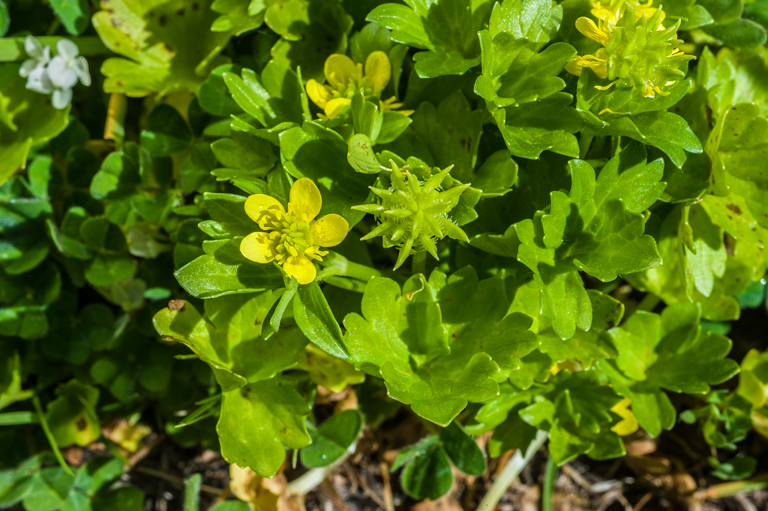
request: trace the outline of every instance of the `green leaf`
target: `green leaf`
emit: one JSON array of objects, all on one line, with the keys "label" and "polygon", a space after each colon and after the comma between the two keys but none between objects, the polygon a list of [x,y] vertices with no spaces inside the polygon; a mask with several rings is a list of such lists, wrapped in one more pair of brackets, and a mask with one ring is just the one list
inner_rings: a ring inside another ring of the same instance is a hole
[{"label": "green leaf", "polygon": [[215,32],[232,32],[236,35],[240,35],[249,31],[257,29],[262,25],[266,8],[265,2],[258,0],[215,0],[211,6],[212,10],[221,14],[214,21],[210,29]]},{"label": "green leaf", "polygon": [[213,238],[231,238],[235,236],[245,236],[256,230],[258,226],[245,212],[245,197],[239,195],[214,193],[204,193],[204,203],[212,220],[201,222],[200,229]]},{"label": "green leaf", "polygon": [[309,284],[300,286],[293,302],[293,313],[297,325],[310,341],[327,353],[343,360],[347,360],[349,356],[343,342],[341,329],[332,312],[324,295],[316,281]]},{"label": "green leaf", "polygon": [[309,433],[312,438],[312,444],[300,450],[300,459],[302,464],[309,468],[316,468],[328,466],[342,457],[350,446],[356,441],[362,430],[364,423],[362,414],[357,410],[346,410],[335,415],[323,422],[320,426],[316,427],[310,423],[307,424]]},{"label": "green leaf", "polygon": [[404,491],[413,498],[420,500],[426,499],[435,500],[447,493],[452,488],[454,477],[450,462],[446,451],[437,444],[423,447],[424,451],[413,458],[405,467],[402,473],[401,478]]},{"label": "green leaf", "polygon": [[136,487],[130,486],[126,486],[111,490],[105,493],[97,495],[92,502],[93,511],[139,511],[143,508],[144,502],[144,493]]},{"label": "green leaf", "polygon": [[731,459],[721,464],[716,458],[712,457],[708,458],[709,462],[713,469],[712,475],[724,480],[741,480],[752,476],[757,466],[757,459],[750,456],[739,456]]},{"label": "green leaf", "polygon": [[509,302],[501,279],[495,278],[479,282],[474,270],[468,267],[447,278],[436,270],[428,282],[421,274],[411,277],[401,290],[399,285],[387,278],[375,278],[369,281],[362,302],[363,317],[355,313],[346,315],[344,344],[355,367],[369,374],[383,377],[391,397],[411,406],[417,414],[438,424],[447,425],[469,402],[482,402],[498,394],[498,386],[494,379],[499,373],[507,374],[519,366],[519,358],[533,350],[539,342],[530,330],[531,318],[519,313],[507,314]]},{"label": "green leaf", "polygon": [[536,160],[542,152],[546,150],[572,157],[579,157],[578,144],[574,133],[582,129],[584,122],[574,108],[568,106],[572,101],[572,96],[565,93],[555,93],[542,100],[523,104],[519,106],[500,109],[495,112],[494,118],[501,132],[507,147],[513,155]]},{"label": "green leaf", "polygon": [[690,128],[686,120],[674,113],[665,111],[650,111],[631,116],[623,116],[616,119],[609,117],[610,125],[599,132],[600,135],[614,135],[625,136],[658,148],[666,154],[678,168],[682,168],[686,160],[685,152],[694,153],[701,153],[703,149],[699,140]]},{"label": "green leaf", "polygon": [[588,331],[577,330],[573,337],[565,341],[551,329],[539,334],[541,341],[540,351],[546,354],[556,362],[576,361],[586,368],[590,368],[599,360],[610,358],[616,355],[616,350],[606,331],[619,324],[624,313],[624,305],[609,295],[591,289],[586,292],[590,300],[592,313],[592,324]]},{"label": "green leaf", "polygon": [[423,78],[432,78],[445,75],[460,75],[480,63],[480,50],[476,35],[478,31],[487,21],[492,5],[489,1],[475,0],[468,2],[460,0],[439,0],[429,3],[413,0],[406,2],[408,7],[397,4],[383,4],[373,9],[368,15],[366,19],[390,29],[392,39],[398,42],[429,51],[415,53],[415,71]]},{"label": "green leaf", "polygon": [[0,72],[3,76],[10,77],[3,80],[3,85],[0,91],[0,160],[0,185],[4,184],[17,171],[26,167],[28,155],[32,147],[45,142],[55,137],[65,129],[68,124],[69,106],[62,110],[57,110],[51,105],[48,97],[26,88],[26,80],[18,75],[18,64],[10,62],[0,65]]},{"label": "green leaf", "polygon": [[443,448],[455,466],[464,473],[469,475],[478,476],[482,475],[486,468],[486,462],[483,452],[472,437],[465,432],[458,423],[454,421],[440,432],[440,439]]},{"label": "green leaf", "polygon": [[749,19],[738,19],[729,23],[715,25],[704,27],[704,31],[722,44],[732,47],[747,50],[756,49],[764,45],[768,37],[766,33],[766,29],[758,23]]},{"label": "green leaf", "polygon": [[354,21],[346,13],[337,0],[275,0],[266,12],[265,21],[268,27],[283,37],[271,48],[271,54],[275,61],[286,67],[295,68],[300,67],[304,78],[322,80],[324,63],[327,57],[335,53],[346,53],[347,38]]},{"label": "green leaf", "polygon": [[99,254],[92,260],[88,264],[85,270],[85,277],[88,282],[95,286],[109,286],[124,280],[132,276],[135,272],[137,268],[137,261],[133,258],[126,255],[104,254]]},{"label": "green leaf", "polygon": [[436,109],[430,102],[422,102],[413,117],[413,129],[422,139],[434,158],[434,165],[443,168],[454,165],[450,175],[461,182],[471,182],[482,131],[482,110],[472,110],[468,101],[462,92],[457,90],[441,101]]},{"label": "green leaf", "polygon": [[606,360],[598,362],[598,366],[608,375],[617,393],[632,400],[632,408],[641,426],[652,436],[660,434],[662,429],[671,429],[675,421],[675,410],[663,390],[690,393],[707,393],[711,385],[723,382],[738,372],[738,365],[732,360],[725,358],[731,347],[731,341],[722,335],[702,331],[699,325],[700,307],[694,304],[679,304],[669,306],[659,315],[639,310],[620,327],[613,328],[609,332],[618,352],[618,357],[613,361]]},{"label": "green leaf", "polygon": [[33,390],[22,391],[21,361],[18,352],[12,352],[8,349],[3,349],[0,353],[0,410],[15,402],[29,399],[33,394]]},{"label": "green leaf", "polygon": [[47,408],[46,417],[57,444],[61,447],[67,447],[73,444],[85,446],[97,440],[101,434],[100,424],[95,409],[99,396],[99,391],[95,387],[72,380],[56,389],[57,399],[48,404]]},{"label": "green leaf", "polygon": [[307,122],[301,127],[296,127],[280,134],[281,158],[286,171],[295,178],[307,177],[313,180],[320,190],[323,200],[321,215],[335,213],[344,216],[353,227],[365,214],[351,210],[352,206],[364,204],[369,194],[368,187],[374,183],[374,177],[354,172],[347,161],[347,144],[341,136],[315,122]]},{"label": "green leaf", "polygon": [[[233,64],[226,64],[217,67],[212,70],[207,80],[201,85],[198,97],[201,106],[205,111],[217,116],[228,117],[228,116],[241,113],[241,109],[228,93],[228,89],[224,77],[224,73],[239,73],[241,68]],[[224,1],[242,2],[243,0],[223,0]],[[215,2],[212,8],[216,8]],[[250,0],[244,0],[247,3]]]},{"label": "green leaf", "polygon": [[60,19],[68,33],[73,36],[81,34],[88,26],[90,10],[87,0],[52,0],[51,5],[55,14]]},{"label": "green leaf", "polygon": [[133,153],[137,150],[136,146],[129,146],[125,152],[111,152],[103,162],[100,169],[96,174],[90,184],[90,193],[95,199],[118,198],[132,193],[140,183],[138,162]]},{"label": "green leaf", "polygon": [[167,104],[159,104],[148,116],[145,128],[141,133],[141,144],[154,156],[169,156],[189,148],[192,140],[192,135],[186,122],[176,109]]},{"label": "green leaf", "polygon": [[233,72],[224,72],[222,76],[232,98],[243,111],[252,116],[263,126],[267,128],[273,128],[286,121],[301,123],[304,119],[302,104],[303,87],[300,82],[297,74],[285,65],[275,61],[270,61],[265,67],[260,78],[254,71],[247,69],[242,69],[242,78]]},{"label": "green leaf", "polygon": [[[552,320],[554,331],[564,339],[572,337],[578,328],[585,331],[590,329],[592,313],[590,302],[576,269],[584,271],[605,282],[616,279],[618,274],[631,273],[658,266],[661,262],[653,238],[642,233],[648,215],[627,211],[625,204],[637,211],[654,203],[664,188],[657,184],[661,176],[657,161],[646,167],[644,150],[638,146],[629,146],[623,157],[621,152],[607,164],[596,180],[592,166],[585,162],[573,159],[569,164],[573,183],[569,195],[559,191],[551,192],[551,203],[549,211],[539,211],[531,218],[513,225],[520,243],[516,258],[534,272],[534,279],[542,291],[542,316]],[[619,169],[625,165],[629,167],[622,175],[625,180],[619,188],[616,178]]]},{"label": "green leaf", "polygon": [[559,28],[563,15],[563,7],[556,4],[551,0],[527,0],[520,2],[505,0],[494,7],[488,29],[480,32],[479,36],[482,49],[482,64],[483,74],[475,81],[475,91],[495,108],[514,106],[544,98],[563,89],[566,83],[557,76],[577,51],[566,43],[555,43],[539,54],[542,48],[551,40]]},{"label": "green leaf", "polygon": [[377,174],[382,171],[382,167],[377,159],[373,149],[373,143],[367,135],[358,133],[352,136],[349,140],[347,159],[350,165],[358,172],[366,174]]},{"label": "green leaf", "polygon": [[7,33],[10,25],[10,18],[7,7],[4,0],[0,0],[0,37],[4,37]]},{"label": "green leaf", "polygon": [[224,167],[237,170],[228,170],[223,174],[219,169],[213,172],[218,178],[225,178],[240,177],[246,175],[252,175],[258,177],[263,177],[272,169],[276,161],[276,157],[269,142],[239,131],[234,131],[231,137],[225,137],[217,140],[211,144],[211,149],[218,160]]},{"label": "green leaf", "polygon": [[277,298],[278,293],[267,291],[259,294],[238,294],[205,300],[205,318],[188,302],[175,303],[174,310],[166,308],[157,313],[153,319],[155,329],[167,341],[179,342],[190,348],[199,358],[210,366],[224,392],[252,383],[275,377],[281,371],[295,365],[299,354],[308,342],[297,328],[283,328],[268,341],[261,339],[262,325],[270,308]]},{"label": "green leaf", "polygon": [[250,468],[263,477],[273,477],[281,467],[285,459],[285,448],[298,449],[305,447],[311,443],[311,438],[306,430],[305,419],[312,409],[297,391],[297,382],[285,376],[278,376],[271,379],[254,383],[223,393],[221,415],[217,427],[222,455],[228,462]]},{"label": "green leaf", "polygon": [[312,344],[308,344],[299,356],[297,368],[307,371],[312,381],[334,392],[342,392],[350,385],[361,384],[365,379],[365,374],[358,371],[349,363],[341,359],[326,353]]},{"label": "green leaf", "polygon": [[240,239],[222,240],[213,245],[203,246],[208,252],[189,263],[175,272],[176,278],[181,286],[194,297],[201,298],[212,298],[239,293],[247,293],[279,288],[283,281],[281,272],[278,267],[272,264],[259,264],[246,260],[239,251]]},{"label": "green leaf", "polygon": [[747,207],[757,221],[763,228],[768,229],[768,206],[766,202],[768,179],[764,172],[763,153],[768,147],[768,120],[760,112],[760,107],[754,103],[739,103],[726,111],[713,130],[707,143],[707,152],[712,160],[714,194],[722,196],[727,195],[729,191],[745,200]]},{"label": "green leaf", "polygon": [[224,63],[218,56],[229,40],[231,32],[211,32],[211,26],[217,15],[211,9],[212,0],[180,0],[171,3],[160,0],[136,3],[126,0],[110,0],[109,10],[102,10],[93,15],[93,25],[107,48],[126,58],[110,58],[105,61],[101,69],[105,77],[104,90],[109,93],[117,92],[136,97],[142,97],[154,93],[163,94],[178,90],[197,92],[212,68]]}]

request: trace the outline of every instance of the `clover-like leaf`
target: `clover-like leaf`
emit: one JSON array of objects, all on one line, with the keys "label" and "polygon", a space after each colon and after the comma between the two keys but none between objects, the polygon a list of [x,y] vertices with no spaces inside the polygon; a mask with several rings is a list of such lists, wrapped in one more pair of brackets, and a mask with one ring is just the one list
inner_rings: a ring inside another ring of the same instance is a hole
[{"label": "clover-like leaf", "polygon": [[249,467],[262,477],[273,477],[284,463],[286,455],[286,448],[299,449],[310,444],[311,440],[306,428],[305,419],[312,409],[298,391],[296,380],[286,376],[277,376],[271,379],[264,380],[225,392],[222,396],[221,416],[217,425],[217,431],[221,445],[222,456],[229,462],[244,468]]}]

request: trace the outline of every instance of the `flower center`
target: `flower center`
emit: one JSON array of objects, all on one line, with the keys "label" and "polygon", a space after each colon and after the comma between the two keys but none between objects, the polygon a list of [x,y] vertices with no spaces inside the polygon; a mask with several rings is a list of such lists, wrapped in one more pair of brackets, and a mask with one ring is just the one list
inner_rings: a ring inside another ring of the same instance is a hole
[{"label": "flower center", "polygon": [[374,87],[364,78],[360,78],[353,75],[346,84],[340,85],[338,89],[333,91],[334,98],[341,98],[352,99],[357,92],[362,92],[364,96],[369,96],[374,95]]},{"label": "flower center", "polygon": [[327,253],[318,250],[314,246],[309,223],[300,220],[294,215],[287,213],[284,219],[273,222],[273,230],[268,234],[271,239],[276,240],[277,261],[282,262],[289,257],[304,257],[311,259],[322,260],[321,256]]}]

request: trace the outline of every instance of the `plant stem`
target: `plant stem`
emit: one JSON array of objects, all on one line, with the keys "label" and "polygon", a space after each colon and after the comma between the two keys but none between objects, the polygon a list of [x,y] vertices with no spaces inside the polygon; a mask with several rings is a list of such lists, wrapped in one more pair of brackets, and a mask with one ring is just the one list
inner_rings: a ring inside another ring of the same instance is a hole
[{"label": "plant stem", "polygon": [[538,450],[545,442],[548,437],[548,433],[539,429],[536,436],[529,445],[524,457],[521,453],[520,450],[516,451],[500,475],[493,483],[491,487],[478,506],[477,511],[492,511],[496,506],[508,489],[512,482],[516,479]]},{"label": "plant stem", "polygon": [[106,123],[105,122],[104,140],[114,140],[118,149],[122,148],[125,131],[124,127],[127,110],[127,99],[125,95],[118,93],[112,93],[110,97]]},{"label": "plant stem", "polygon": [[642,299],[637,306],[636,310],[651,311],[660,303],[661,299],[657,296],[651,293],[647,293]]},{"label": "plant stem", "polygon": [[552,507],[552,495],[555,481],[558,473],[558,469],[552,458],[549,456],[546,467],[543,484],[542,497],[542,502],[541,511],[551,511]]},{"label": "plant stem", "polygon": [[323,269],[318,274],[318,279],[323,279],[332,276],[342,276],[366,282],[372,278],[382,276],[381,272],[368,266],[350,261],[343,256],[335,252],[329,252],[323,259],[322,263]]},{"label": "plant stem", "polygon": [[[15,38],[0,38],[0,62],[12,62],[26,59],[28,57],[24,48],[24,37],[19,37]],[[107,55],[112,53],[97,36],[84,36],[67,38],[76,44],[79,50],[80,55],[88,57],[88,56]],[[45,36],[36,38],[44,46],[50,46],[54,51],[57,42],[64,38],[57,36]]]},{"label": "plant stem", "polygon": [[412,275],[420,274],[424,274],[426,277],[426,268],[427,252],[418,252],[412,256]]},{"label": "plant stem", "polygon": [[346,461],[349,455],[355,452],[356,448],[356,442],[354,442],[347,450],[341,458],[325,467],[311,469],[303,475],[289,483],[286,492],[289,495],[293,495],[304,496],[320,485],[332,471]]},{"label": "plant stem", "polygon": [[56,458],[63,469],[70,475],[74,475],[72,471],[66,462],[63,456],[51,431],[42,409],[38,396],[34,395],[32,398],[33,404],[36,410],[38,417],[40,423],[52,449]]}]

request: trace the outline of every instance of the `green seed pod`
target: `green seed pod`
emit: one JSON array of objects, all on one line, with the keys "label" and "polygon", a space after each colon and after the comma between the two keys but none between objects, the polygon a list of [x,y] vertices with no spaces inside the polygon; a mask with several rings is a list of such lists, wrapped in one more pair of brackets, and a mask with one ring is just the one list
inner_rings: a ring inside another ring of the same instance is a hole
[{"label": "green seed pod", "polygon": [[449,167],[430,176],[423,181],[409,172],[408,167],[398,168],[391,159],[392,171],[390,175],[391,186],[389,190],[369,187],[378,197],[378,203],[356,206],[352,209],[373,214],[380,224],[361,240],[366,240],[382,235],[384,247],[398,246],[400,253],[394,269],[400,268],[410,254],[426,251],[439,260],[435,242],[447,236],[453,239],[468,241],[466,233],[449,218],[448,213],[458,204],[461,194],[468,188],[469,184],[456,185],[444,190],[440,188],[453,166]]}]

